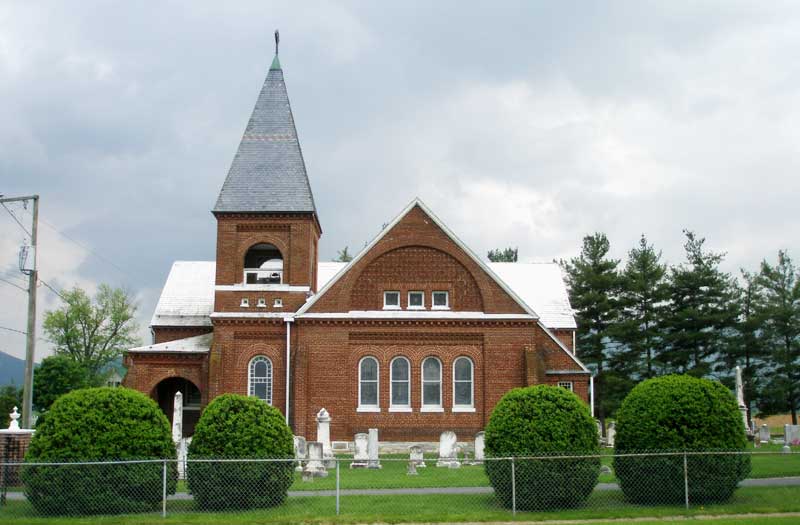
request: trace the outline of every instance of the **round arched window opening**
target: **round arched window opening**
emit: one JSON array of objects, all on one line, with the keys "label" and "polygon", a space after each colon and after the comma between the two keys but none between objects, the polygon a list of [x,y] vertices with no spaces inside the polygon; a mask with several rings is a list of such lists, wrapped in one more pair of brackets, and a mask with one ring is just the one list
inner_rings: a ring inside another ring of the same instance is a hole
[{"label": "round arched window opening", "polygon": [[260,243],[251,247],[246,253],[244,263],[244,275],[246,284],[280,284],[283,280],[283,258],[281,252],[274,245],[267,243]]}]

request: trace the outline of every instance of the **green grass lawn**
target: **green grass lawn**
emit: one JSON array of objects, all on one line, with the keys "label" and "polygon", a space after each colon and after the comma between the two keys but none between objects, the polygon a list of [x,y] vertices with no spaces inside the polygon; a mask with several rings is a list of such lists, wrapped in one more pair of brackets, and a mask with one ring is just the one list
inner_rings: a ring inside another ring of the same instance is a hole
[{"label": "green grass lawn", "polygon": [[[334,497],[315,497],[291,498],[283,505],[275,509],[221,513],[193,512],[192,501],[169,501],[168,514],[166,520],[157,513],[83,518],[37,517],[29,503],[22,501],[10,501],[5,508],[0,508],[0,523],[11,525],[20,524],[63,524],[68,525],[89,524],[93,525],[185,523],[229,524],[294,522],[317,523],[400,522],[487,521],[575,519],[608,519],[623,518],[714,515],[783,512],[800,512],[800,487],[754,487],[739,489],[728,504],[692,508],[688,511],[681,506],[637,506],[626,503],[619,491],[596,491],[590,498],[585,508],[550,512],[511,514],[508,510],[500,507],[491,494],[471,495],[348,496],[341,497],[341,514],[336,517]],[[764,518],[753,521],[731,520],[718,523],[764,523]],[[776,521],[773,523],[797,523],[800,519],[796,517],[791,521]]]}]

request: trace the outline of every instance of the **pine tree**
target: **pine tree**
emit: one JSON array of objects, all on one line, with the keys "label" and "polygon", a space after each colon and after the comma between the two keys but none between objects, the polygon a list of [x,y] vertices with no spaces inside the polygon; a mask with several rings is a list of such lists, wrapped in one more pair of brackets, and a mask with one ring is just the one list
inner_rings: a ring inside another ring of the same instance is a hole
[{"label": "pine tree", "polygon": [[657,252],[647,241],[646,237],[642,234],[638,247],[629,250],[626,265],[621,277],[620,308],[620,322],[614,331],[615,338],[622,346],[620,357],[630,373],[641,379],[654,377],[659,369],[658,352],[663,340],[663,314],[668,295],[666,278],[667,266],[661,262],[661,251]]},{"label": "pine tree", "polygon": [[597,414],[604,430],[606,414],[613,409],[606,400],[606,377],[609,373],[608,366],[611,353],[610,345],[613,329],[618,320],[617,299],[620,278],[617,269],[620,261],[608,257],[610,243],[604,233],[595,234],[584,237],[580,256],[561,263],[567,275],[571,305],[575,311],[578,325],[576,349],[582,360],[597,370],[594,383]]},{"label": "pine tree", "polygon": [[693,232],[684,230],[687,239],[685,245],[687,261],[676,267],[671,268],[668,284],[669,305],[665,317],[665,349],[662,356],[669,371],[704,376],[711,371],[712,363],[728,349],[737,317],[737,306],[734,280],[730,275],[721,271],[719,267],[725,255],[704,250],[705,239],[697,237]]},{"label": "pine tree", "polygon": [[779,251],[777,264],[773,267],[766,260],[762,262],[758,281],[763,290],[763,302],[760,307],[760,314],[763,319],[763,333],[770,354],[768,358],[771,375],[771,380],[764,390],[770,393],[761,400],[761,405],[766,412],[789,410],[792,416],[792,423],[797,425],[797,411],[800,404],[800,277],[791,259],[786,251]]},{"label": "pine tree", "polygon": [[502,250],[498,249],[490,250],[487,254],[488,259],[492,262],[517,262],[518,258],[518,248],[513,248],[509,247]]}]

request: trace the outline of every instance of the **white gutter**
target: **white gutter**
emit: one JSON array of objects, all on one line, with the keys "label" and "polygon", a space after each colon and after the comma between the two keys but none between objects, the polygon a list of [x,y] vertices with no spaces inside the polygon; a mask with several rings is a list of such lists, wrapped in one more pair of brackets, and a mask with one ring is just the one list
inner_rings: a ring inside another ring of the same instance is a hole
[{"label": "white gutter", "polygon": [[284,320],[286,324],[286,384],[285,407],[285,416],[286,424],[289,425],[290,409],[290,345],[291,323],[295,320],[291,317],[285,317]]},{"label": "white gutter", "polygon": [[595,417],[594,402],[594,377],[592,374],[590,377],[590,399],[591,417],[593,418]]},{"label": "white gutter", "polygon": [[573,344],[572,351],[573,355],[576,355],[576,331],[578,330],[573,330],[572,340]]}]

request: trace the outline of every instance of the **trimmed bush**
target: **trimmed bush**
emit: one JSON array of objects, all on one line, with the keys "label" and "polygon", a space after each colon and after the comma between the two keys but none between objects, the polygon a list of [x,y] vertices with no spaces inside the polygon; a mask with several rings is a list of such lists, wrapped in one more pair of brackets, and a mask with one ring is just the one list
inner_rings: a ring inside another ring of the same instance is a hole
[{"label": "trimmed bush", "polygon": [[[533,511],[574,507],[582,504],[591,493],[597,482],[600,470],[600,458],[572,458],[563,456],[597,455],[599,451],[597,427],[589,412],[588,406],[573,393],[561,387],[539,385],[511,390],[501,399],[492,412],[485,434],[485,449],[487,457],[510,457],[521,458],[537,456],[541,459],[514,459],[514,466],[517,509]],[[506,507],[512,507],[511,460],[485,461],[486,472],[497,496]],[[552,460],[542,456],[559,456]]]},{"label": "trimmed bush", "polygon": [[[747,442],[742,417],[734,397],[726,387],[715,381],[687,376],[672,375],[648,380],[637,385],[625,399],[617,413],[616,454],[655,451],[662,452],[689,451],[739,452],[744,450]],[[622,490],[629,501],[644,504],[681,504],[685,497],[684,454],[671,456],[631,457],[615,457],[614,465]],[[731,497],[739,482],[750,473],[750,459],[748,455],[727,454],[705,455],[688,454],[686,458],[687,466],[690,502],[699,503],[727,501]]]},{"label": "trimmed bush", "polygon": [[208,459],[279,459],[287,461],[227,462],[189,462],[187,468],[187,480],[196,502],[200,508],[210,510],[262,508],[280,505],[285,500],[289,487],[293,481],[294,455],[292,432],[286,424],[283,415],[275,408],[256,398],[232,394],[224,394],[214,399],[206,408],[196,426],[188,454],[189,460]]},{"label": "trimmed bush", "polygon": [[[25,463],[46,462],[68,463],[56,466],[25,465],[21,473],[27,498],[41,514],[89,514],[135,512],[155,509],[162,500],[163,463],[92,464],[68,465],[75,462],[96,462],[114,460],[175,459],[176,455],[167,419],[154,401],[139,392],[124,388],[105,388],[78,389],[55,400],[42,423],[38,424],[25,458]],[[175,492],[174,462],[169,464],[168,491]]]}]

